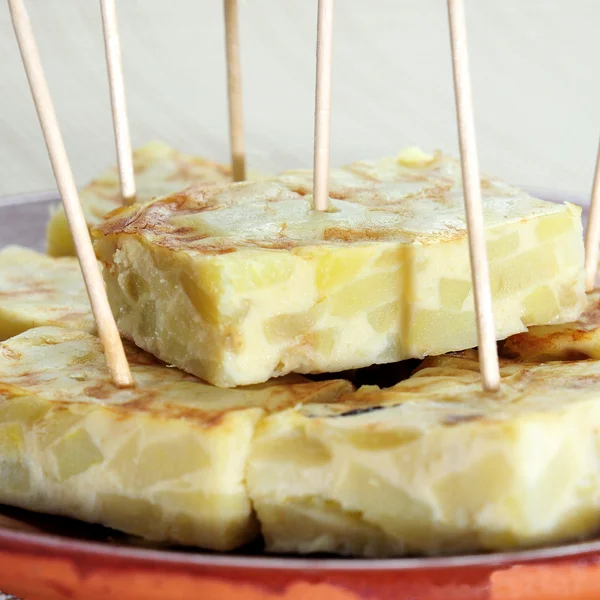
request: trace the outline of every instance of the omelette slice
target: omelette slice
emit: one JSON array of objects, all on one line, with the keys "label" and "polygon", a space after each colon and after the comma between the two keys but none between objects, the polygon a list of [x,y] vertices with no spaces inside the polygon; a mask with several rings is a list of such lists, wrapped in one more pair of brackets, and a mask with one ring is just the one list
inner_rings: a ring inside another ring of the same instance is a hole
[{"label": "omelette slice", "polygon": [[91,332],[96,331],[87,294],[77,259],[73,257],[52,258],[27,248],[16,246],[9,246],[0,251],[0,340],[6,339],[31,328],[46,325],[68,327]]},{"label": "omelette slice", "polygon": [[[309,373],[336,372],[474,347],[477,341],[463,196],[458,161],[440,154],[426,155],[412,150],[397,157],[358,162],[330,173],[330,211],[319,213],[311,208],[312,171],[293,171],[271,179],[210,188],[189,189],[141,206],[120,209],[93,231],[97,255],[102,262],[112,307],[121,331],[143,349],[220,387],[253,384],[290,372]],[[578,318],[585,305],[581,208],[542,201],[487,176],[482,183],[497,338],[503,339],[532,325],[567,322]]]},{"label": "omelette slice", "polygon": [[576,540],[596,533],[600,525],[600,361],[528,365],[504,360],[501,365],[502,385],[498,394],[483,393],[476,355],[463,357],[449,356],[430,358],[414,377],[386,390],[366,386],[330,405],[305,405],[267,416],[256,429],[246,481],[270,552],[303,553],[323,552],[354,556],[383,557],[514,549]]},{"label": "omelette slice", "polygon": [[600,359],[600,289],[589,293],[587,307],[577,321],[560,325],[551,325],[531,327],[528,331],[510,337],[501,345],[501,350],[504,355],[530,361],[572,360],[589,358]]},{"label": "omelette slice", "polygon": [[[154,141],[133,151],[137,198],[140,203],[146,202],[155,197],[178,191],[192,184],[214,185],[231,181],[231,167],[205,159],[181,153],[162,142]],[[122,204],[117,168],[113,168],[96,179],[80,191],[80,197],[86,220],[90,227],[101,222],[104,216]],[[53,256],[75,255],[75,250],[63,209],[60,205],[52,214],[47,230],[47,252]]]},{"label": "omelette slice", "polygon": [[310,382],[300,377],[277,380],[259,386],[222,391],[174,368],[168,368],[132,345],[125,346],[137,387],[129,390],[116,389],[109,380],[99,340],[88,333],[53,327],[34,328],[0,345],[0,502],[42,512],[64,515],[107,526],[151,540],[226,550],[235,548],[254,538],[259,533],[245,483],[245,469],[255,426],[265,414],[307,402],[331,401],[352,387],[346,381]]}]

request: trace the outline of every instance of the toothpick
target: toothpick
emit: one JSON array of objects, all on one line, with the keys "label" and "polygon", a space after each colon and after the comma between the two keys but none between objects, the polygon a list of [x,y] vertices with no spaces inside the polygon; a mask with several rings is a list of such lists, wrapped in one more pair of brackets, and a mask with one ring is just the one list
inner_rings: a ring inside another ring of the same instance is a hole
[{"label": "toothpick", "polygon": [[477,325],[480,365],[485,390],[496,391],[500,384],[499,367],[486,246],[475,130],[470,79],[465,14],[463,0],[448,0],[448,4],[458,131],[460,147],[463,184],[467,221],[467,226]]},{"label": "toothpick", "polygon": [[13,24],[38,116],[44,136],[55,177],[59,189],[85,282],[99,334],[113,381],[119,387],[133,386],[133,381],[116,324],[109,305],[102,277],[100,273],[79,199],[76,187],[41,62],[33,31],[24,5],[23,0],[8,0]]},{"label": "toothpick", "polygon": [[239,38],[238,0],[224,0],[224,8],[226,43],[226,51],[228,87],[229,121],[231,157],[232,169],[234,181],[243,181],[246,177],[246,165],[243,120],[242,83]]},{"label": "toothpick", "polygon": [[588,291],[592,291],[596,286],[596,277],[599,257],[600,235],[600,145],[599,145],[593,186],[585,242],[585,254],[586,286]]},{"label": "toothpick", "polygon": [[317,50],[314,147],[314,171],[313,190],[314,208],[319,211],[324,211],[328,210],[329,190],[331,100],[331,88],[334,0],[319,0],[318,7]]},{"label": "toothpick", "polygon": [[114,133],[115,137],[121,193],[124,205],[129,205],[135,203],[136,192],[132,152],[127,112],[125,89],[122,65],[119,33],[116,13],[115,0],[101,0],[101,6],[105,51],[110,91]]}]

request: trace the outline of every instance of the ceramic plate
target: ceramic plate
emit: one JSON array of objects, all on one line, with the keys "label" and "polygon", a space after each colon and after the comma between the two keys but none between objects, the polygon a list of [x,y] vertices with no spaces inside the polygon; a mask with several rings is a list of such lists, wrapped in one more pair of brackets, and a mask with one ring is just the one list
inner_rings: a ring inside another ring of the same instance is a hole
[{"label": "ceramic plate", "polygon": [[[26,600],[199,600],[318,600],[401,599],[421,600],[544,599],[597,600],[600,596],[600,540],[559,547],[516,552],[442,558],[419,558],[372,560],[313,557],[304,558],[267,556],[257,546],[232,554],[220,554],[171,548],[151,548],[128,536],[106,529],[58,517],[39,515],[0,506],[0,589]],[[57,202],[55,194],[39,194],[0,198],[0,246],[16,243],[42,250],[46,223],[51,205]],[[556,201],[568,200],[585,206],[585,199],[571,194],[529,189],[540,198]]]}]

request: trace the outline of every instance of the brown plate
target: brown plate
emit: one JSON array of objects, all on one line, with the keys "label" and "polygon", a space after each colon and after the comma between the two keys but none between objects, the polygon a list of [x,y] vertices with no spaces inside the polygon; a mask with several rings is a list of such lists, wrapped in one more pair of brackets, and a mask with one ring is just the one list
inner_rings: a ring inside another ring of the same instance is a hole
[{"label": "brown plate", "polygon": [[[290,557],[268,556],[256,545],[228,555],[186,549],[149,547],[138,540],[111,530],[59,517],[39,515],[0,505],[0,589],[26,600],[201,600],[356,600],[360,599],[463,600],[499,599],[596,600],[600,599],[600,540],[518,552],[439,558],[418,558],[371,560],[322,557]],[[0,246],[16,243],[43,250],[44,232],[50,205],[57,201],[55,193],[0,198]],[[556,201],[567,200],[583,205],[587,202],[581,196],[544,190],[529,190],[540,198]]]}]

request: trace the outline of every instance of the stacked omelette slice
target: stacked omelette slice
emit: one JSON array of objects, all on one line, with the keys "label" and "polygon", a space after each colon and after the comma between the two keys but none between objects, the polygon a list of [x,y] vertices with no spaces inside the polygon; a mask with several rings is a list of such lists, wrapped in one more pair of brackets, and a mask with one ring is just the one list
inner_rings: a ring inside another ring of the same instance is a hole
[{"label": "stacked omelette slice", "polygon": [[[0,251],[0,362],[0,502],[102,524],[151,540],[221,550],[235,549],[262,534],[268,551],[300,553],[325,552],[356,556],[393,556],[503,549],[567,541],[594,533],[600,520],[600,364],[595,359],[542,363],[538,360],[600,355],[593,335],[600,325],[593,303],[583,292],[583,258],[579,208],[541,202],[492,178],[482,179],[496,318],[503,351],[501,393],[484,394],[474,352],[456,352],[474,346],[475,329],[458,164],[450,158],[410,150],[397,158],[360,162],[332,172],[331,211],[323,215],[310,212],[310,172],[291,172],[259,182],[225,185],[211,181],[159,199],[168,167],[155,161],[145,203],[90,219],[118,327],[137,345],[125,343],[137,388],[119,391],[111,384],[74,259],[49,257],[15,247]],[[386,389],[323,377],[329,372],[430,355],[412,377]],[[536,352],[522,350],[545,344],[550,332],[553,346]],[[300,373],[320,373],[318,382]]]}]

